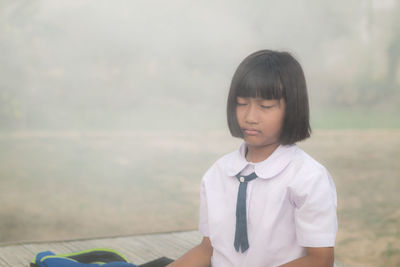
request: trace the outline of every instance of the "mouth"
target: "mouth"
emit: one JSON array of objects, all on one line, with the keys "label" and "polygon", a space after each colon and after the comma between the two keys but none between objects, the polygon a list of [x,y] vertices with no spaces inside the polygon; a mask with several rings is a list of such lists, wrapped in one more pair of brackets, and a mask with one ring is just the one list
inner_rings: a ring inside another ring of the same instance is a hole
[{"label": "mouth", "polygon": [[242,129],[243,133],[248,136],[254,136],[259,134],[260,132],[259,130],[251,128],[244,128],[246,129]]}]

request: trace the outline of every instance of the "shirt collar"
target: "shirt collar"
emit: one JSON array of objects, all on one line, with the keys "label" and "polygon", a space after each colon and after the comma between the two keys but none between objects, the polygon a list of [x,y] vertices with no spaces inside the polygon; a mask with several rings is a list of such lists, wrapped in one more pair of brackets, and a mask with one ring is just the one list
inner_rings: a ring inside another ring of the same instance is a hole
[{"label": "shirt collar", "polygon": [[[269,179],[274,177],[280,173],[291,161],[297,149],[297,145],[280,145],[275,150],[268,158],[261,162],[255,164],[255,172],[259,178]],[[243,142],[239,149],[233,153],[232,157],[226,168],[226,172],[228,176],[234,176],[241,172],[245,167],[251,163],[246,160],[245,155],[247,146],[245,142]]]}]

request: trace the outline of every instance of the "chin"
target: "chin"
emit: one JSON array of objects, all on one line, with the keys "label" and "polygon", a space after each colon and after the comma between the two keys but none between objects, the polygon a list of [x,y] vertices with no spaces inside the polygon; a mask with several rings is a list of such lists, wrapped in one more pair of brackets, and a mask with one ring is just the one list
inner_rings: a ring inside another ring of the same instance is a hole
[{"label": "chin", "polygon": [[254,140],[247,138],[243,140],[246,142],[247,146],[257,147],[261,147],[266,145],[264,143],[253,139]]},{"label": "chin", "polygon": [[247,146],[256,147],[262,147],[277,146],[279,145],[279,142],[276,140],[272,141],[268,141],[254,140],[256,139],[246,137],[244,140],[246,142]]}]

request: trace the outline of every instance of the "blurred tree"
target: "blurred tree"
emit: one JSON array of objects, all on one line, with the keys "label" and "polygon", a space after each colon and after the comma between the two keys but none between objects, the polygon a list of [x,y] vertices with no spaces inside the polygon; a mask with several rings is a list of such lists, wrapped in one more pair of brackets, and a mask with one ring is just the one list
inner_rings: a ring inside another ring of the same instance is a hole
[{"label": "blurred tree", "polygon": [[[384,103],[387,98],[400,100],[398,89],[400,17],[398,4],[395,9],[386,8],[377,10],[375,5],[379,0],[343,0],[326,2],[317,0],[286,1],[256,0],[250,5],[240,1],[233,1],[228,10],[224,5],[215,6],[206,1],[197,8],[187,5],[183,10],[173,3],[169,12],[155,12],[146,2],[139,9],[135,1],[121,2],[93,1],[11,0],[0,0],[0,72],[4,78],[0,79],[0,128],[20,126],[28,128],[33,125],[39,127],[77,127],[78,122],[86,127],[94,117],[99,125],[118,122],[118,118],[150,110],[157,119],[161,110],[181,110],[189,106],[206,106],[201,99],[208,98],[217,105],[225,92],[222,88],[226,86],[239,54],[263,47],[287,49],[300,55],[306,72],[310,73],[310,95],[319,106],[333,105],[359,106]],[[217,26],[222,11],[227,12],[226,21]],[[205,15],[210,10],[215,12],[207,15],[213,28],[204,23]],[[189,22],[185,28],[180,12],[184,14]],[[122,119],[121,126],[129,120]],[[198,94],[189,93],[198,89]]]},{"label": "blurred tree", "polygon": [[[399,102],[399,97],[397,91],[399,87],[399,73],[398,75],[400,60],[400,6],[399,1],[393,1],[393,7],[381,13],[373,9],[372,0],[367,0],[368,4],[369,30],[372,36],[373,41],[371,42],[370,54],[374,55],[371,51],[375,51],[379,53],[382,47],[386,47],[382,56],[386,58],[386,64],[380,67],[384,69],[383,72],[376,69],[374,65],[375,61],[365,62],[370,64],[364,64],[359,76],[356,78],[355,82],[359,92],[359,105],[370,104],[380,105],[384,104],[389,107],[395,107]],[[374,26],[379,28],[379,32],[373,32]],[[386,37],[382,40],[382,31]],[[376,72],[381,72],[383,73],[377,76]]]},{"label": "blurred tree", "polygon": [[23,121],[24,115],[23,106],[21,100],[24,96],[24,90],[27,74],[27,69],[24,63],[24,54],[19,52],[26,50],[24,48],[29,48],[24,39],[26,38],[24,30],[24,26],[29,24],[30,19],[32,18],[40,1],[18,0],[0,1],[0,48],[2,52],[0,54],[0,72],[4,78],[0,79],[0,129],[4,129],[17,127]]},{"label": "blurred tree", "polygon": [[387,82],[386,86],[387,88],[385,98],[395,100],[394,104],[400,104],[400,94],[399,75],[400,53],[400,5],[399,1],[396,1],[395,6],[393,10],[392,35],[388,45],[387,54],[388,58],[387,75]]},{"label": "blurred tree", "polygon": [[[352,4],[357,3],[360,7],[360,11],[356,13],[354,6],[350,7],[341,0],[336,8],[346,11],[342,14],[337,14],[333,17],[340,20],[349,27],[342,36],[331,36],[329,41],[332,43],[328,47],[339,50],[347,55],[341,60],[337,60],[328,76],[322,78],[328,84],[330,95],[327,100],[332,106],[371,107],[380,107],[384,105],[392,110],[399,101],[398,93],[400,53],[400,10],[398,1],[394,1],[392,7],[391,2],[379,5],[378,1],[370,0],[351,1]],[[334,56],[340,58],[340,54],[335,51]],[[353,10],[353,13],[348,13],[345,9]],[[325,54],[323,58],[329,58],[329,54]]]}]

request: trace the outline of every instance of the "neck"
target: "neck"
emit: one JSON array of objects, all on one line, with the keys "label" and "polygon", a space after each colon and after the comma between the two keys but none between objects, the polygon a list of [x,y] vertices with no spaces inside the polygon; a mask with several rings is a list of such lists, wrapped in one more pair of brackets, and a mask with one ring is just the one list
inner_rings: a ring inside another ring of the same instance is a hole
[{"label": "neck", "polygon": [[269,157],[275,150],[279,145],[279,143],[272,143],[274,144],[270,144],[263,146],[252,146],[248,145],[247,147],[247,151],[246,156],[247,161],[256,163],[259,162],[263,161]]}]

